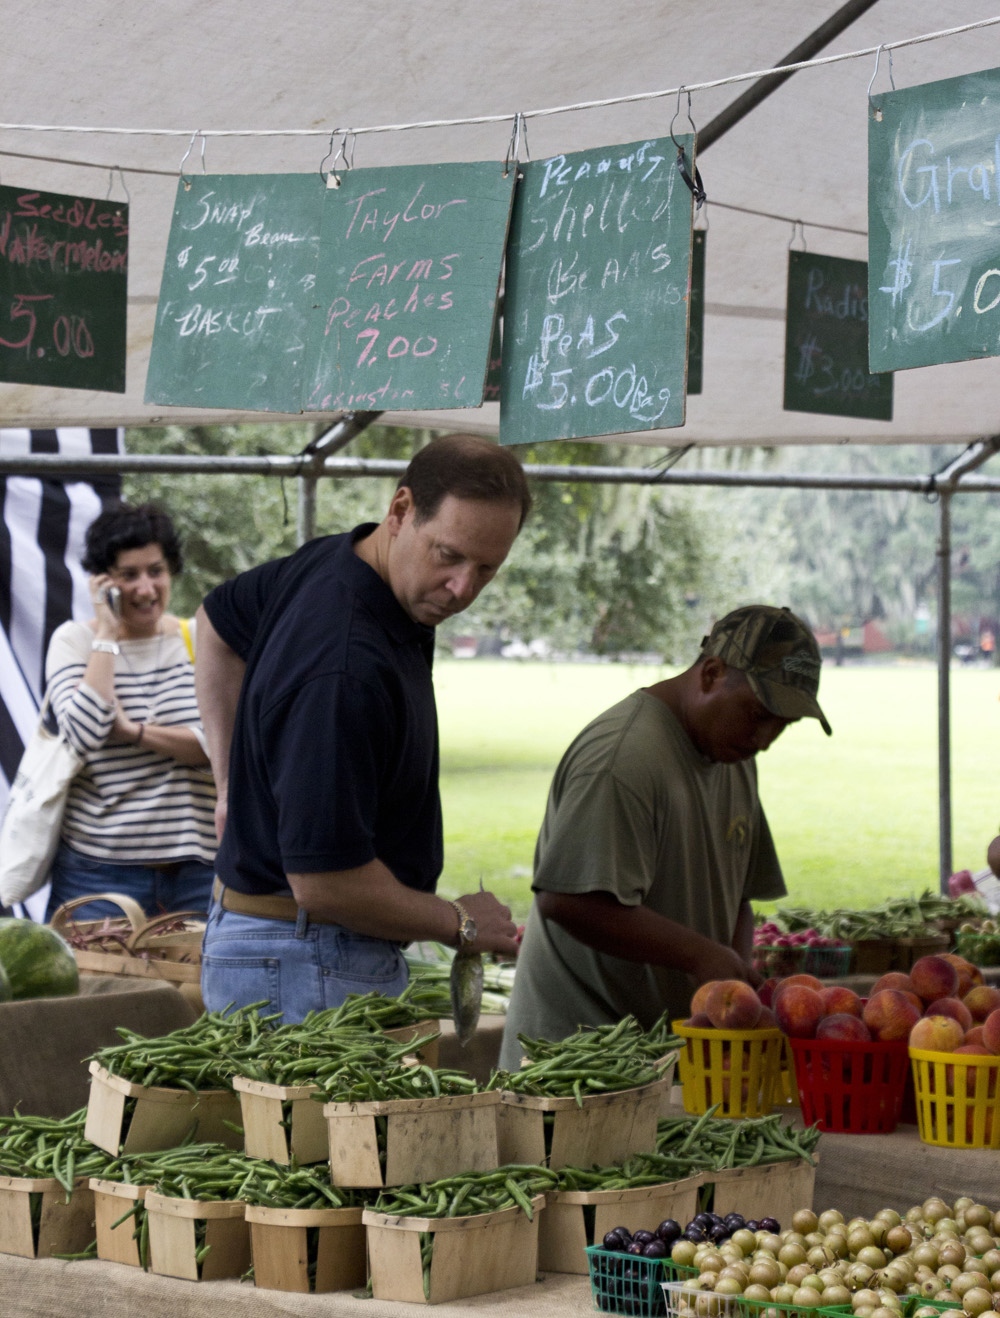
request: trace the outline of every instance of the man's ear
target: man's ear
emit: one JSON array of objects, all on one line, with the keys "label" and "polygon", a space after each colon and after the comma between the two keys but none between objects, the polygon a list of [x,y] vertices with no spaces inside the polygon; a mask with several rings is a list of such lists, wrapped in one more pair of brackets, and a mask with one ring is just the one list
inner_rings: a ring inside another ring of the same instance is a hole
[{"label": "man's ear", "polygon": [[395,491],[389,506],[384,522],[392,536],[398,535],[407,515],[414,507],[412,493],[408,487],[402,486]]},{"label": "man's ear", "polygon": [[725,682],[729,666],[718,656],[708,656],[702,661],[699,671],[699,680],[701,692],[707,693]]}]

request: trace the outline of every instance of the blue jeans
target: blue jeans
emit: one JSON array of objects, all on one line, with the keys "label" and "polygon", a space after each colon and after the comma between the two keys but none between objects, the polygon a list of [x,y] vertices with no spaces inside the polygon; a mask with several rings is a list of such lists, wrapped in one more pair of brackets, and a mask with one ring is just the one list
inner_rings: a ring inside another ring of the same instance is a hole
[{"label": "blue jeans", "polygon": [[[88,894],[121,893],[133,898],[150,917],[172,911],[209,911],[214,868],[199,861],[183,861],[161,869],[137,863],[112,863],[91,858],[61,843],[50,872],[51,890],[46,916],[49,921],[55,910],[63,903]],[[121,916],[121,909],[110,902],[92,902],[76,909],[70,918],[86,920]]]},{"label": "blue jeans", "polygon": [[294,922],[236,914],[213,903],[204,937],[201,988],[207,1011],[221,1011],[231,1004],[238,1007],[262,1001],[268,1004],[264,1012],[282,1012],[284,1023],[299,1023],[309,1011],[339,1006],[349,993],[366,994],[375,991],[387,996],[398,996],[408,982],[408,969],[399,943],[359,934],[338,925],[310,923],[304,910]]}]

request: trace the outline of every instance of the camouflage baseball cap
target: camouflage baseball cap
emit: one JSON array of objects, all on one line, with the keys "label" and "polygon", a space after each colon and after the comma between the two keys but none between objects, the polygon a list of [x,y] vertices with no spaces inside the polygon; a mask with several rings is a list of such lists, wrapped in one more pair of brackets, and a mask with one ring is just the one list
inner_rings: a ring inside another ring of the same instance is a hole
[{"label": "camouflage baseball cap", "polygon": [[821,657],[816,639],[808,625],[785,607],[749,605],[734,610],[716,623],[708,636],[703,639],[700,658],[719,656],[727,665],[745,672],[754,694],[771,713],[783,718],[814,717],[829,736],[832,730],[816,699],[819,686]]}]

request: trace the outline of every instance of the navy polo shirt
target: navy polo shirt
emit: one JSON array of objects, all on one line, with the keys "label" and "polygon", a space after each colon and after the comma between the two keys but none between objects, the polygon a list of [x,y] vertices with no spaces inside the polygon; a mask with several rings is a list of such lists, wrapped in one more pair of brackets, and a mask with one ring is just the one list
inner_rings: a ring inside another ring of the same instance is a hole
[{"label": "navy polo shirt", "polygon": [[411,620],[381,577],[352,551],[354,542],[374,530],[372,523],[350,533],[313,540],[291,556],[248,571],[216,588],[205,600],[205,609],[220,638],[247,663],[231,745],[227,825],[216,859],[217,873],[227,886],[253,895],[287,889],[287,875],[354,868],[379,858],[403,884],[425,892],[434,889],[443,861],[437,721],[432,679],[434,631]]}]

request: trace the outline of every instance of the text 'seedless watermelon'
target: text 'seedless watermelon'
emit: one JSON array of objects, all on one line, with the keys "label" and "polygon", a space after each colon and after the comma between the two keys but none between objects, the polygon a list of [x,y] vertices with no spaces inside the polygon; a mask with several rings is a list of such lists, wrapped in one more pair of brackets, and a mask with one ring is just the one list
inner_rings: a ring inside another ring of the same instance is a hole
[{"label": "text 'seedless watermelon'", "polygon": [[53,929],[26,919],[0,917],[0,964],[9,981],[11,998],[15,1000],[40,997],[71,995],[79,992],[79,973],[73,952],[65,940]]}]

